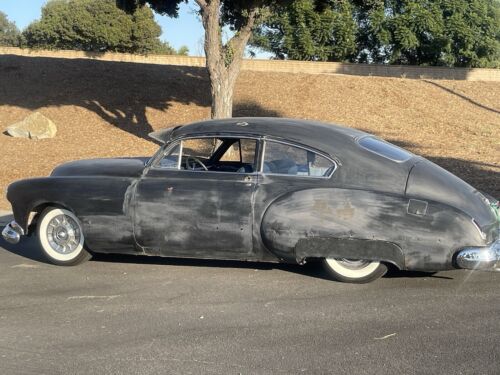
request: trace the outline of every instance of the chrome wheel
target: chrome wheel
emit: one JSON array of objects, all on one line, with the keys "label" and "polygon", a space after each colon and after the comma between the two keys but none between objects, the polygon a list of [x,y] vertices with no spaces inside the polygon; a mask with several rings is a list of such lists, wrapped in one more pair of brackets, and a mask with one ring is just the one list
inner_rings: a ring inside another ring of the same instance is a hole
[{"label": "chrome wheel", "polygon": [[68,254],[76,250],[79,245],[81,237],[81,231],[77,222],[71,217],[64,214],[56,216],[49,221],[47,228],[47,238],[50,245],[55,251],[61,254]]},{"label": "chrome wheel", "polygon": [[43,211],[37,223],[37,234],[42,249],[45,256],[50,262],[60,265],[74,265],[86,260],[90,259],[90,255],[84,248],[84,237],[81,225],[77,217],[71,211],[60,208],[49,207]]}]

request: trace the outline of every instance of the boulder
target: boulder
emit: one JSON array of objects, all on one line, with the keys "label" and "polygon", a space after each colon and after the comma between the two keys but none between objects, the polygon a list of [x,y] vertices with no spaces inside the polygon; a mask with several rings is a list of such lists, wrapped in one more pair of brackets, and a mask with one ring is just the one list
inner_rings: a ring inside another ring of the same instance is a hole
[{"label": "boulder", "polygon": [[10,136],[15,137],[35,139],[53,138],[56,135],[57,129],[56,125],[49,119],[40,113],[38,112],[34,112],[21,121],[11,125],[7,127],[6,131]]}]

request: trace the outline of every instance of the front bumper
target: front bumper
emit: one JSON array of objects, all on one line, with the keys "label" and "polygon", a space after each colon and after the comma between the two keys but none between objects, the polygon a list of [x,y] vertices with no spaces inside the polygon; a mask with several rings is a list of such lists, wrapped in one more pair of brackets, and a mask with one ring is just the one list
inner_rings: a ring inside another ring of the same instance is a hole
[{"label": "front bumper", "polygon": [[470,247],[463,249],[457,253],[456,259],[456,263],[458,267],[466,269],[479,270],[493,270],[500,271],[500,239],[485,247]]},{"label": "front bumper", "polygon": [[24,235],[24,231],[20,225],[15,221],[10,222],[7,226],[6,225],[2,232],[2,236],[5,240],[6,241],[12,244],[17,244],[20,240],[20,236]]}]

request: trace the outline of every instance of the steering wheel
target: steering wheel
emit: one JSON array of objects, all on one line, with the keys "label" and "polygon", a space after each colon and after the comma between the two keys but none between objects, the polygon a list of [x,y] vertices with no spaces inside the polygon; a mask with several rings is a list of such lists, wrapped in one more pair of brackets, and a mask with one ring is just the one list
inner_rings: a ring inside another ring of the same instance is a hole
[{"label": "steering wheel", "polygon": [[[188,169],[194,170],[196,166],[195,164],[196,163],[204,168],[205,171],[208,171],[208,169],[204,163],[201,160],[194,156],[188,156],[185,161],[186,169],[190,170]],[[190,159],[191,160],[195,163],[190,163]]]}]

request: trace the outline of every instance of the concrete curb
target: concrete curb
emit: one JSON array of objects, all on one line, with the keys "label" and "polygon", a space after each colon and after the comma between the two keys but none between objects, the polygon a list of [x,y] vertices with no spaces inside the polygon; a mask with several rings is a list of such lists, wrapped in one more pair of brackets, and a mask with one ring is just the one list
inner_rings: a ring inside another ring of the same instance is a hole
[{"label": "concrete curb", "polygon": [[0,211],[0,226],[4,226],[11,222],[13,219],[13,215],[11,211],[1,210]]}]

